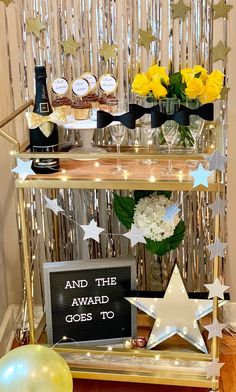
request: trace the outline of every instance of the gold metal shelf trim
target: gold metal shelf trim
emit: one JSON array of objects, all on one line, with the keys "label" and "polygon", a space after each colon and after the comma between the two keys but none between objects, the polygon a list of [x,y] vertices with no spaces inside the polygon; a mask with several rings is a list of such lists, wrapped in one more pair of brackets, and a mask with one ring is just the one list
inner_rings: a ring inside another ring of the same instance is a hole
[{"label": "gold metal shelf trim", "polygon": [[207,154],[178,153],[174,154],[158,153],[143,153],[137,152],[139,153],[131,152],[133,153],[126,152],[122,152],[118,155],[118,154],[114,152],[94,153],[84,153],[80,152],[74,153],[67,152],[41,153],[23,152],[14,154],[20,158],[53,158],[51,157],[71,160],[72,159],[80,160],[91,159],[117,159],[118,156],[120,159],[149,159],[153,158],[164,161],[171,160],[193,160],[204,161]]},{"label": "gold metal shelf trim", "polygon": [[[76,365],[69,362],[69,364],[73,378],[100,380],[112,381],[135,382],[153,384],[195,387],[218,388],[218,381],[209,380],[203,375],[196,374],[190,371],[187,376],[183,371],[177,369],[168,371],[164,369],[160,369],[156,371],[143,369],[139,371],[121,369],[108,369],[102,366],[97,366],[91,363],[91,366],[80,364]],[[158,353],[161,359],[171,359],[178,358],[179,360],[184,359],[188,359],[192,361],[196,361],[211,362],[212,358],[211,354],[203,354],[195,352],[152,351],[144,350],[125,350],[121,348],[112,349],[112,355],[117,357],[126,356],[131,357],[135,356],[144,360],[147,358],[155,358]],[[80,349],[67,347],[61,348],[55,348],[53,349],[63,356],[63,353],[77,353],[84,354],[89,351],[95,355],[101,355],[109,356],[111,352],[105,351],[101,348],[93,347],[84,347]]]},{"label": "gold metal shelf trim", "polygon": [[26,188],[55,189],[119,189],[126,190],[124,189],[134,190],[138,189],[143,190],[161,190],[184,191],[200,191],[215,192],[224,190],[224,184],[210,183],[208,187],[200,186],[193,188],[193,182],[183,181],[182,182],[176,181],[160,181],[150,182],[147,180],[111,180],[101,180],[97,181],[92,179],[88,179],[84,180],[74,178],[65,180],[59,179],[54,179],[52,180],[49,175],[49,178],[45,180],[32,178],[32,180],[16,180],[16,188]]},{"label": "gold metal shelf trim", "polygon": [[213,381],[198,377],[185,378],[181,375],[166,373],[165,377],[158,376],[157,373],[148,373],[146,374],[130,372],[128,371],[110,372],[107,370],[99,371],[95,368],[87,369],[80,368],[76,369],[74,366],[70,368],[73,378],[97,380],[130,382],[148,384],[169,385],[176,386],[211,388],[213,387],[216,388],[220,387],[218,381]]}]

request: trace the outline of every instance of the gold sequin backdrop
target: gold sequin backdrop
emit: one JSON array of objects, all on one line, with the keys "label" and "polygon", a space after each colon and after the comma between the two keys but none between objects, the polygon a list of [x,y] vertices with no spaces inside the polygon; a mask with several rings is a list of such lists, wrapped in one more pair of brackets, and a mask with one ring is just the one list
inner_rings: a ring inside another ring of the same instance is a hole
[{"label": "gold sequin backdrop", "polygon": [[[212,0],[184,0],[191,7],[184,20],[171,17],[171,5],[177,1],[165,0],[13,0],[7,8],[0,1],[0,33],[1,37],[0,50],[2,70],[6,93],[5,103],[9,112],[22,104],[23,100],[34,96],[34,64],[46,64],[49,84],[52,79],[63,75],[70,82],[86,71],[91,71],[98,77],[107,71],[117,75],[119,86],[119,94],[128,96],[132,78],[139,71],[145,71],[150,64],[157,63],[167,67],[172,71],[176,71],[180,68],[200,64],[211,70],[213,66],[212,59],[212,48],[220,39],[226,45],[227,33],[227,20],[222,18],[213,22]],[[50,211],[45,209],[42,202],[42,196],[37,189],[33,191],[26,191],[26,206],[29,223],[30,245],[34,275],[41,280],[42,261],[67,260],[90,257],[125,256],[133,252],[127,239],[116,236],[122,229],[114,216],[111,191],[61,190],[56,193],[60,203],[72,220],[60,216],[57,221],[57,239],[61,247],[56,246],[55,235],[55,219]],[[193,192],[188,195],[178,192],[173,195],[174,199],[180,200],[185,196],[182,208],[187,228],[185,239],[181,247],[170,255],[157,260],[146,253],[141,245],[137,247],[138,271],[141,288],[158,289],[165,287],[173,262],[177,257],[189,290],[204,289],[204,283],[212,280],[212,267],[206,247],[213,240],[214,220],[210,219],[207,205],[216,195],[203,192]],[[93,216],[110,235],[102,237],[100,244],[82,241],[82,233],[77,223],[86,224]],[[26,33],[26,20],[38,16],[45,27],[39,34],[39,39],[33,33]],[[64,55],[61,43],[72,36],[79,44],[76,56]],[[151,27],[155,39],[150,45],[149,50],[138,44],[140,29],[144,31]],[[100,56],[99,51],[104,42],[117,45],[116,55],[107,62]],[[13,131],[22,142],[28,135],[24,117],[15,122]],[[226,61],[219,61],[213,65],[226,72]],[[51,197],[57,196],[49,191],[45,194]],[[37,229],[42,230],[39,235]]]}]

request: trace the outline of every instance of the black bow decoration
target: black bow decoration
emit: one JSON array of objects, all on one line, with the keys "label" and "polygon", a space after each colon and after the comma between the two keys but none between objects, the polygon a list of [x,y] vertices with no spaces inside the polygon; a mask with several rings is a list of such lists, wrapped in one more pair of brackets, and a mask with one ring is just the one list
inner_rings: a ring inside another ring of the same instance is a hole
[{"label": "black bow decoration", "polygon": [[135,113],[131,112],[128,112],[121,115],[113,115],[107,112],[100,110],[98,111],[97,112],[97,128],[103,128],[107,126],[114,121],[118,121],[126,127],[130,129],[135,129],[136,125],[136,118]]},{"label": "black bow decoration", "polygon": [[192,109],[185,106],[181,104],[178,111],[172,114],[166,114],[161,112],[158,104],[152,107],[146,108],[136,104],[129,104],[129,110],[134,113],[135,113],[136,119],[140,118],[145,114],[151,113],[151,127],[154,128],[160,127],[165,121],[170,120],[176,121],[178,123],[183,126],[189,126],[189,115],[197,115],[204,119],[204,120],[213,121],[214,117],[214,106],[212,102],[207,104],[203,105],[196,109]]},{"label": "black bow decoration", "polygon": [[209,121],[213,121],[214,119],[214,104],[212,103],[209,103],[205,104],[196,109],[185,108],[188,110],[190,116],[191,115],[197,115],[205,120]]},{"label": "black bow decoration", "polygon": [[190,125],[189,124],[189,114],[187,110],[180,110],[172,114],[168,114],[157,111],[152,110],[151,113],[151,127],[154,128],[160,127],[163,124],[167,121],[170,120],[172,120],[184,126]]},{"label": "black bow decoration", "polygon": [[159,110],[159,105],[156,105],[152,107],[144,107],[140,105],[136,104],[129,104],[129,111],[135,113],[136,119],[142,118],[141,117],[145,114],[150,114],[152,110]]}]

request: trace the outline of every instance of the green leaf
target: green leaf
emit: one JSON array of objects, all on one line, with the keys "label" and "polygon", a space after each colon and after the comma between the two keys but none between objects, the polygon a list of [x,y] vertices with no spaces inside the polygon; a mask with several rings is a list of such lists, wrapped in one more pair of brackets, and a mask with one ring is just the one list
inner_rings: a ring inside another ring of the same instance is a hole
[{"label": "green leaf", "polygon": [[180,220],[176,227],[175,228],[174,233],[169,239],[170,248],[173,249],[177,248],[182,241],[184,237],[185,231],[185,224],[183,220]]},{"label": "green leaf", "polygon": [[146,249],[147,249],[152,253],[162,256],[169,251],[177,248],[183,240],[185,232],[185,225],[182,219],[180,221],[175,228],[174,233],[172,236],[165,239],[161,241],[156,241],[145,238],[147,243],[146,245]]},{"label": "green leaf", "polygon": [[145,238],[147,243],[146,244],[146,249],[150,251],[151,253],[156,254],[160,256],[162,256],[166,253],[171,250],[168,238],[161,241],[156,241]]},{"label": "green leaf", "polygon": [[200,78],[201,74],[201,71],[199,72],[193,76],[196,78]]},{"label": "green leaf", "polygon": [[171,74],[169,77],[170,83],[173,84],[180,84],[182,81],[182,76],[180,72],[178,72]]},{"label": "green leaf", "polygon": [[114,194],[114,202],[113,204],[116,215],[122,224],[128,229],[130,229],[133,222],[134,210],[135,205],[135,201],[133,198],[129,197],[123,197],[119,196],[116,194]]}]

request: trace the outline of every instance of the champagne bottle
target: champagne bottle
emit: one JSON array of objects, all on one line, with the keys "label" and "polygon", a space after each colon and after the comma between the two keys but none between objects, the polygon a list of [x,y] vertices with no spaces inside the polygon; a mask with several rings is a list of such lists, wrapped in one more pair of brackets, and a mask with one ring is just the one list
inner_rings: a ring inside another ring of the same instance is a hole
[{"label": "champagne bottle", "polygon": [[[34,129],[30,129],[30,148],[31,152],[54,152],[58,151],[58,128],[56,124],[48,121],[38,127]],[[47,116],[52,113],[52,107],[51,107],[48,95],[46,81],[46,70],[45,66],[36,66],[35,69],[36,93],[35,99],[35,103],[33,111],[34,112],[42,116]],[[58,171],[60,166],[59,159],[52,157],[54,158],[41,158],[33,160],[32,169],[35,171],[33,172],[42,174],[47,173],[52,173]]]}]

